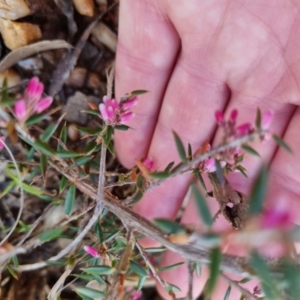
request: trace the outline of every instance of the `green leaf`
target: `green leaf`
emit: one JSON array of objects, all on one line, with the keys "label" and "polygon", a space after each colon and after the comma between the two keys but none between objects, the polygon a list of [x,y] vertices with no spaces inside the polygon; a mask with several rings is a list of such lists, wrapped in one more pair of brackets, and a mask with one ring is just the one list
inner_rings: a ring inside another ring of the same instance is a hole
[{"label": "green leaf", "polygon": [[275,141],[277,144],[288,152],[291,153],[293,153],[290,147],[278,136],[274,134],[272,136]]},{"label": "green leaf", "polygon": [[8,264],[6,265],[7,269],[12,276],[16,279],[18,280],[18,275],[17,274],[11,266],[12,265]]},{"label": "green leaf", "polygon": [[62,174],[62,177],[60,181],[59,191],[60,195],[64,190],[65,189],[68,182],[68,179],[64,176]]},{"label": "green leaf", "polygon": [[146,90],[135,90],[131,92],[130,95],[133,96],[140,95],[150,92]]},{"label": "green leaf", "polygon": [[82,155],[83,154],[78,153],[74,151],[62,150],[64,149],[60,150],[57,153],[58,156],[63,159],[75,158]]},{"label": "green leaf", "polygon": [[41,136],[42,137],[40,137],[43,142],[48,142],[51,137],[54,133],[59,125],[59,122],[53,124],[51,124],[48,126]]},{"label": "green leaf", "polygon": [[194,183],[192,186],[192,191],[195,198],[198,211],[202,219],[206,226],[210,227],[213,223],[213,220],[209,209],[205,199],[198,189],[196,185]]},{"label": "green leaf", "polygon": [[174,162],[170,162],[172,163],[169,163],[165,169],[164,170],[164,171],[169,172],[170,172],[170,171],[172,168],[174,164]]},{"label": "green leaf", "polygon": [[18,268],[19,264],[18,259],[16,255],[12,256],[12,261],[15,268]]},{"label": "green leaf", "polygon": [[105,293],[101,292],[101,291],[85,287],[76,287],[75,289],[76,293],[92,298],[92,299],[97,298],[103,298],[105,297]]},{"label": "green leaf", "polygon": [[41,154],[40,159],[40,164],[42,175],[45,182],[45,178],[48,164],[47,156],[43,154]]},{"label": "green leaf", "polygon": [[231,285],[229,285],[227,289],[223,300],[228,300],[231,292]]},{"label": "green leaf", "polygon": [[20,228],[21,227],[19,230],[20,233],[24,233],[28,232],[31,228],[32,227],[26,224],[22,221],[20,219],[19,224]]},{"label": "green leaf", "polygon": [[175,292],[180,292],[181,290],[179,287],[170,283],[168,283],[167,286],[167,291],[170,292],[170,291]]},{"label": "green leaf", "polygon": [[146,270],[138,264],[135,262],[131,260],[130,261],[129,266],[132,271],[138,275],[142,277],[148,276],[148,274],[147,270]]},{"label": "green leaf", "polygon": [[255,252],[251,254],[250,260],[250,264],[260,279],[262,284],[261,285],[266,298],[267,299],[271,300],[275,299],[279,299],[276,296],[276,285],[273,281],[271,274],[268,269],[266,264],[262,258]]},{"label": "green leaf", "polygon": [[94,110],[90,109],[91,110],[84,110],[85,113],[90,114],[96,116],[100,116],[100,112],[98,110]]},{"label": "green leaf", "polygon": [[300,290],[300,277],[298,265],[298,262],[290,259],[285,259],[282,264],[283,274],[287,287],[286,286],[287,293],[292,297],[289,299],[295,299],[299,298]]},{"label": "green leaf", "polygon": [[130,129],[130,127],[125,125],[117,125],[113,127],[115,128],[114,129],[122,131],[128,131],[126,130]]},{"label": "green leaf", "polygon": [[242,175],[246,178],[248,178],[248,176],[246,172],[246,169],[241,165],[239,165],[235,168],[238,170],[239,170]]},{"label": "green leaf", "polygon": [[142,199],[144,194],[143,193],[141,190],[139,190],[134,197],[130,204],[132,205],[137,203],[138,202]]},{"label": "green leaf", "polygon": [[160,219],[154,219],[153,223],[163,231],[168,234],[177,234],[182,233],[184,232],[184,228],[176,222],[166,219],[158,218]]},{"label": "green leaf", "polygon": [[54,150],[46,143],[42,141],[37,139],[38,140],[35,140],[32,144],[32,145],[35,149],[39,150],[44,154],[48,156],[54,156],[56,154]]},{"label": "green leaf", "polygon": [[157,179],[165,179],[169,177],[170,175],[171,174],[167,171],[164,171],[160,172],[154,172],[149,174],[150,177]]},{"label": "green leaf", "polygon": [[173,131],[173,135],[175,140],[177,150],[181,159],[181,160],[185,160],[186,158],[186,154],[183,143],[182,142],[179,137],[175,131]]},{"label": "green leaf", "polygon": [[151,247],[153,248],[149,247],[151,248],[144,248],[144,252],[149,253],[158,253],[163,252],[167,250],[165,247]]},{"label": "green leaf", "polygon": [[73,212],[75,204],[76,187],[75,184],[71,184],[71,186],[69,187],[65,202],[64,209],[65,214],[69,215]]},{"label": "green leaf", "polygon": [[113,132],[114,131],[112,126],[107,126],[106,134],[104,136],[104,141],[106,145],[107,147],[111,141]]},{"label": "green leaf", "polygon": [[193,171],[193,175],[194,173],[197,177],[202,187],[206,192],[207,190],[205,183],[201,174],[199,170],[200,169],[196,169]]},{"label": "green leaf", "polygon": [[257,110],[255,124],[256,129],[259,130],[261,129],[261,112],[259,108],[257,108]]},{"label": "green leaf", "polygon": [[260,157],[259,153],[251,147],[245,144],[241,145],[241,148],[246,152],[250,154],[255,156]]},{"label": "green leaf", "polygon": [[43,120],[47,118],[47,115],[43,114],[37,114],[35,115],[34,115],[27,119],[25,123],[27,127],[28,127],[41,122]]},{"label": "green leaf", "polygon": [[220,184],[220,185],[224,185],[225,183],[225,178],[223,174],[223,171],[219,161],[216,158],[215,160],[216,170],[215,174],[216,172],[216,176]]},{"label": "green leaf", "polygon": [[193,156],[191,144],[189,142],[188,145],[188,155],[189,159],[192,159]]},{"label": "green leaf", "polygon": [[[66,144],[67,140],[67,132],[66,123],[65,123],[61,130],[59,137],[60,141],[64,144]],[[59,144],[57,146],[57,151],[59,151],[64,150],[63,146]]]},{"label": "green leaf", "polygon": [[90,274],[103,275],[108,275],[113,274],[116,270],[117,269],[108,266],[102,265],[104,266],[99,266],[84,268],[80,269],[86,273]]},{"label": "green leaf", "polygon": [[178,262],[180,263],[175,263],[175,264],[159,268],[158,271],[161,272],[167,271],[175,269],[180,266],[186,263],[184,262]]},{"label": "green leaf", "polygon": [[251,278],[246,277],[241,280],[237,282],[240,284],[244,284],[252,280]]},{"label": "green leaf", "polygon": [[146,279],[147,279],[146,275],[145,277],[141,277],[140,275],[137,287],[138,290],[141,290],[143,286]]},{"label": "green leaf", "polygon": [[42,242],[47,242],[57,238],[62,235],[62,234],[65,230],[65,228],[52,228],[54,229],[50,229],[44,232],[39,235],[39,240]]},{"label": "green leaf", "polygon": [[78,167],[79,166],[83,165],[90,161],[93,157],[94,156],[84,156],[80,157],[75,160]]},{"label": "green leaf", "polygon": [[210,266],[209,264],[210,273],[209,278],[207,284],[207,292],[210,297],[212,293],[216,284],[219,273],[219,271],[221,263],[221,253],[219,249],[217,248],[215,248],[211,250],[210,257]]},{"label": "green leaf", "polygon": [[263,165],[259,172],[259,173],[254,183],[251,194],[249,204],[249,213],[252,214],[257,214],[261,212],[263,207],[263,204],[266,192],[267,184],[267,179],[268,171],[267,166]]}]

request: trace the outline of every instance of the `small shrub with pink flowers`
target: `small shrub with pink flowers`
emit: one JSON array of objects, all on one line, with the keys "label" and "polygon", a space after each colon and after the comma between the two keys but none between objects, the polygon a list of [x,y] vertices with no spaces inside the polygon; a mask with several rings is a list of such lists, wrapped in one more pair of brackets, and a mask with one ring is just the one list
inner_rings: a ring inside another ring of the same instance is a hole
[{"label": "small shrub with pink flowers", "polygon": [[[177,268],[180,264],[167,266],[159,270],[157,264],[163,252],[167,249],[177,252],[190,264],[190,275],[200,276],[201,265],[207,264],[211,273],[205,289],[206,298],[212,294],[219,275],[228,280],[228,288],[223,299],[230,299],[231,286],[238,287],[243,295],[241,299],[296,299],[299,294],[299,271],[298,257],[295,253],[293,243],[299,239],[299,228],[293,225],[293,219],[283,202],[268,209],[263,208],[269,167],[263,165],[249,195],[243,195],[233,189],[227,179],[229,173],[238,172],[247,177],[243,161],[245,155],[259,156],[253,145],[254,141],[267,144],[272,137],[279,146],[290,152],[288,145],[272,132],[273,112],[258,110],[253,123],[238,124],[238,110],[233,110],[228,117],[218,110],[212,118],[222,130],[223,134],[218,145],[214,147],[207,142],[199,149],[192,149],[190,145],[185,145],[177,133],[173,133],[180,160],[176,163],[166,161],[165,169],[157,169],[154,161],[148,157],[136,162],[136,166],[130,170],[121,169],[113,155],[113,138],[115,130],[132,130],[126,125],[134,116],[134,107],[143,102],[143,90],[130,92],[119,100],[110,95],[104,96],[99,106],[89,102],[90,110],[85,111],[97,125],[93,128],[76,127],[86,145],[78,151],[72,147],[72,141],[68,136],[67,124],[62,122],[63,116],[49,118],[57,112],[54,99],[44,94],[44,86],[36,76],[29,81],[23,94],[10,105],[3,105],[8,97],[6,86],[2,88],[0,114],[1,135],[0,140],[1,161],[6,163],[5,172],[10,182],[1,193],[2,198],[11,193],[20,200],[18,214],[11,213],[10,222],[1,221],[0,259],[2,272],[7,271],[16,278],[20,272],[43,268],[51,265],[60,269],[62,276],[49,292],[49,299],[59,299],[63,288],[71,287],[82,299],[142,299],[142,288],[147,281],[154,283],[154,279],[166,289],[172,299],[176,299],[178,288],[170,282],[165,282],[160,276],[160,272]],[[192,174],[194,179],[191,185],[200,218],[205,225],[202,229],[182,225],[173,220],[157,219],[150,222],[132,212],[130,208],[148,191],[172,177],[179,176],[187,172]],[[32,195],[45,204],[45,209],[37,220],[30,222],[23,217],[22,211],[28,200],[27,195]],[[39,256],[29,263],[24,258],[37,249],[47,249],[55,244],[56,254]],[[159,241],[161,247],[144,249],[136,241],[142,234]],[[222,232],[215,231],[213,225],[215,220],[222,213],[233,228]],[[211,215],[205,197],[214,197],[221,208],[216,216]],[[240,247],[245,253],[243,257],[235,257],[226,252],[227,245]],[[252,291],[246,290],[241,284],[258,277],[260,284]],[[50,189],[47,182],[51,176],[56,178],[58,185],[55,191]],[[233,281],[226,275],[231,272],[243,276],[241,281]],[[277,258],[270,258],[264,251],[272,246]],[[55,215],[49,226],[44,224],[49,214]],[[210,181],[213,193],[205,186]],[[14,154],[17,149],[21,153],[17,159]]]}]

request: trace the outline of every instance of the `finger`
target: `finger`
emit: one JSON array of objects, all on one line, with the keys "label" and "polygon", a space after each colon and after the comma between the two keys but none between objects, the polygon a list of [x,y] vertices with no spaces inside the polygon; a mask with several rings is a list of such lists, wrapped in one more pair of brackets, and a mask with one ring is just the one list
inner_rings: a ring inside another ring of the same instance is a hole
[{"label": "finger", "polygon": [[135,118],[130,121],[128,125],[134,129],[126,132],[116,131],[115,138],[115,142],[118,156],[121,162],[127,167],[133,167],[135,159],[141,159],[146,155],[157,119],[158,114],[165,89],[176,58],[179,46],[179,39],[176,32],[159,7],[160,1],[136,1],[121,1],[120,6],[119,37],[116,62],[116,95],[118,99],[126,93],[135,90],[147,90],[150,92],[140,97],[139,105],[133,110],[136,114]]},{"label": "finger", "polygon": [[300,123],[300,108],[298,107],[292,117],[284,136],[284,140],[291,148],[293,152],[292,154],[281,148],[279,148],[272,162],[269,183],[270,188],[268,192],[267,205],[272,207],[276,204],[276,200],[284,201],[290,212],[295,223],[300,224],[300,209],[299,211],[300,203],[300,178],[299,174],[300,166],[300,151],[299,153],[300,141],[299,129]]},{"label": "finger", "polygon": [[[212,135],[215,129],[214,112],[218,106],[225,107],[229,95],[227,88],[217,76],[213,76],[202,72],[200,65],[194,61],[187,62],[188,59],[182,55],[179,59],[174,70],[167,89],[148,154],[155,162],[158,170],[162,170],[172,161],[179,163],[179,156],[176,148],[172,130],[176,131],[183,143],[186,149],[189,142],[194,152]],[[192,178],[188,175],[181,175],[168,180],[162,185],[146,193],[143,199],[134,206],[134,210],[143,216],[149,219],[158,218],[174,218],[187,191],[189,183]]]}]

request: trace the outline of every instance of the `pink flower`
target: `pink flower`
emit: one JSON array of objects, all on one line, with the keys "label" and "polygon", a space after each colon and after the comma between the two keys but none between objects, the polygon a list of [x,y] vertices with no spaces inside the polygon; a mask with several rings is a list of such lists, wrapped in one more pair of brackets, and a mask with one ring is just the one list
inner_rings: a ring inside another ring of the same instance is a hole
[{"label": "pink flower", "polygon": [[140,290],[135,293],[135,294],[131,296],[131,300],[139,300],[140,299],[142,295],[142,291]]},{"label": "pink flower", "polygon": [[0,151],[2,151],[3,150],[6,138],[7,137],[1,136],[0,139]]},{"label": "pink flower", "polygon": [[20,122],[24,122],[32,115],[36,113],[40,113],[49,107],[53,103],[53,98],[49,96],[44,98],[41,98],[44,90],[44,86],[36,76],[30,79],[23,98],[15,102],[14,111],[16,117]]},{"label": "pink flower", "polygon": [[94,248],[87,245],[86,244],[83,248],[85,252],[86,252],[92,256],[98,258],[100,256],[98,251],[96,251],[98,250]]},{"label": "pink flower", "polygon": [[131,97],[133,98],[127,97],[123,98],[119,104],[115,99],[111,99],[107,96],[103,96],[103,101],[104,102],[99,105],[99,109],[103,120],[104,120],[106,124],[114,126],[117,125],[121,124],[125,124],[133,118],[135,114],[129,110],[133,107],[138,103],[138,98],[137,96]]},{"label": "pink flower", "polygon": [[271,229],[275,228],[286,229],[290,228],[292,225],[292,220],[293,222],[290,212],[286,209],[288,208],[284,209],[278,207],[272,209],[268,211],[263,214],[261,224],[262,228],[267,229]]},{"label": "pink flower", "polygon": [[246,123],[241,125],[236,128],[236,132],[238,136],[242,136],[246,135],[251,132],[252,128],[252,127],[250,123]]},{"label": "pink flower", "polygon": [[220,111],[216,111],[215,113],[215,117],[217,122],[219,125],[223,123],[224,121],[224,116],[222,112]]},{"label": "pink flower", "polygon": [[[206,171],[210,173],[215,172],[217,170],[216,165],[215,159],[213,158],[209,158],[204,164],[204,171]],[[224,161],[219,161],[221,168],[224,168],[226,166],[226,162]]]},{"label": "pink flower", "polygon": [[154,162],[151,158],[148,157],[144,160],[143,161],[144,166],[145,166],[150,170],[148,171],[153,171],[155,163]]}]

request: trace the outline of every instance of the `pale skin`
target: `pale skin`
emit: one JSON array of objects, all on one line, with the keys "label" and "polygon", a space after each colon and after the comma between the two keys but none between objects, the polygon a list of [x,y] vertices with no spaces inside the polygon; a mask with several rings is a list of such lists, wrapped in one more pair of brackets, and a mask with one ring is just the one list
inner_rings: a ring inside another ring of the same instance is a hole
[{"label": "pale skin", "polygon": [[[154,159],[157,169],[163,169],[169,162],[179,160],[172,134],[172,129],[176,131],[186,145],[189,141],[195,151],[208,139],[217,143],[220,132],[216,130],[214,112],[221,109],[227,117],[233,108],[238,109],[240,123],[247,121],[253,122],[257,106],[263,111],[271,109],[274,114],[272,130],[283,137],[294,151],[293,156],[282,150],[278,151],[273,141],[255,146],[265,162],[270,162],[271,169],[267,199],[267,206],[274,205],[279,201],[285,201],[293,213],[296,223],[300,223],[299,197],[300,193],[300,131],[300,34],[300,2],[293,0],[191,0],[187,1],[177,0],[122,0],[120,4],[120,21],[116,68],[116,93],[118,100],[124,93],[137,89],[147,89],[149,93],[141,97],[139,104],[135,109],[136,117],[130,121],[129,126],[135,129],[116,133],[116,148],[119,159],[127,167],[132,167],[135,163],[135,159],[142,159],[148,156]],[[150,219],[159,217],[174,218],[187,191],[190,177],[185,175],[171,180],[150,192],[134,207],[135,211]],[[246,180],[238,174],[231,174],[230,181],[235,188],[246,193],[261,163],[260,159],[249,157],[243,162],[248,171],[250,180]],[[177,294],[178,298],[185,296],[187,291],[187,270],[184,266],[172,272],[161,273],[164,279],[181,287],[182,293]],[[201,224],[192,200],[183,217],[183,222]],[[212,299],[222,299],[228,286],[224,280],[220,280],[218,286]],[[194,295],[199,294],[207,276],[207,270],[203,269],[201,278],[195,280]],[[177,255],[168,252],[165,257],[163,264],[170,264],[183,260]],[[238,299],[239,291],[233,288],[230,299]],[[216,229],[224,227],[225,221],[218,218]],[[142,242],[143,246],[154,246],[155,242],[147,240]],[[209,202],[215,212],[218,208],[217,204]],[[168,299],[167,295],[158,287],[159,291]]]}]

